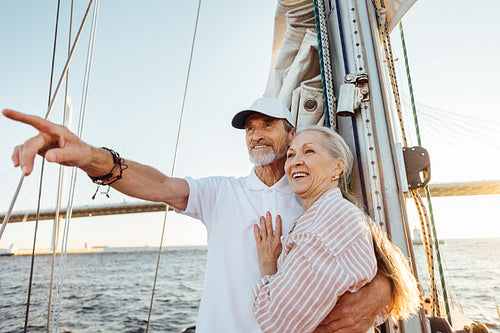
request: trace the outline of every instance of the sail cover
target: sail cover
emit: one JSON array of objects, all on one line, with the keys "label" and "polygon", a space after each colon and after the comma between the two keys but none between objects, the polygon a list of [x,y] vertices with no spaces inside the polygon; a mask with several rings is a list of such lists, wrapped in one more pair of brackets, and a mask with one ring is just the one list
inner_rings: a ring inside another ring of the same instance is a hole
[{"label": "sail cover", "polygon": [[273,97],[278,98],[289,107],[298,127],[324,123],[323,97],[318,51],[318,47],[313,0],[279,0],[276,11],[272,55],[271,68],[264,97]]},{"label": "sail cover", "polygon": [[387,11],[387,18],[389,27],[389,31],[392,31],[397,25],[402,18],[406,13],[413,5],[417,0],[387,0],[383,2]]},{"label": "sail cover", "polygon": [[[322,84],[321,79],[317,36],[313,0],[278,0],[275,16],[275,21],[270,71],[264,97],[272,97],[281,99],[289,108],[296,122],[297,128],[315,124],[324,125],[325,118],[324,114]],[[416,0],[385,0],[384,4],[387,10],[387,18],[391,31]],[[377,0],[377,5],[381,7],[380,0]]]}]

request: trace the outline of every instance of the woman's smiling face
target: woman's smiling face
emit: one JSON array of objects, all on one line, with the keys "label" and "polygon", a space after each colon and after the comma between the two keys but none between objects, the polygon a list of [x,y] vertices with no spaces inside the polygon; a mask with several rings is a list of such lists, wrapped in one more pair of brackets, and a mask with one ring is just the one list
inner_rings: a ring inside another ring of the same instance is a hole
[{"label": "woman's smiling face", "polygon": [[343,170],[345,163],[343,159],[335,159],[325,145],[326,136],[319,131],[309,130],[296,135],[293,139],[287,153],[287,159],[285,165],[285,171],[290,185],[293,191],[303,200],[310,200],[315,201],[328,190],[337,186],[338,182],[331,177],[340,175]]}]

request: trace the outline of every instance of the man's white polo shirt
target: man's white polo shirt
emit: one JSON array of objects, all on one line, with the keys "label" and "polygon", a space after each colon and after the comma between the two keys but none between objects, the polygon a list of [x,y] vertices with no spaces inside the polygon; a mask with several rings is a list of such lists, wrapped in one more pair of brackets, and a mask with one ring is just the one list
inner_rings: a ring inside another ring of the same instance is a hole
[{"label": "man's white polo shirt", "polygon": [[197,333],[233,332],[247,333],[261,332],[252,312],[252,290],[260,277],[256,245],[252,226],[259,221],[260,216],[264,216],[270,210],[274,220],[277,214],[281,215],[283,224],[283,236],[289,232],[294,220],[303,212],[300,200],[291,190],[286,177],[270,187],[261,182],[253,169],[249,176],[240,178],[228,177],[210,177],[199,179],[186,178],[190,189],[188,204],[185,211],[177,211],[202,221],[207,229],[208,256],[202,296],[197,324]]}]

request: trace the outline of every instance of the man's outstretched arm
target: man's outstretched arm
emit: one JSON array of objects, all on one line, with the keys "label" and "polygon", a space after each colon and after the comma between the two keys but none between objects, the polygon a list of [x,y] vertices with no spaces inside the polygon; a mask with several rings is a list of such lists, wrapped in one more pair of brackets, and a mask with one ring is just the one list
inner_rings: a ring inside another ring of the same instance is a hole
[{"label": "man's outstretched arm", "polygon": [[[47,161],[57,163],[62,165],[78,167],[92,177],[98,177],[109,174],[113,169],[113,177],[119,173],[119,168],[114,167],[113,155],[105,149],[94,147],[84,142],[62,125],[58,125],[38,117],[6,109],[2,112],[7,118],[33,126],[39,131],[38,135],[29,139],[21,145],[15,147],[12,158],[15,167],[21,167],[23,174],[27,176],[32,172],[36,154],[43,156]],[[154,168],[128,160],[124,162],[128,167],[122,174],[122,178],[111,185],[116,189],[127,195],[146,200],[166,203],[183,211],[186,207],[190,191],[187,182],[182,179],[168,177]]]},{"label": "man's outstretched arm", "polygon": [[366,333],[373,324],[377,316],[384,311],[391,301],[392,290],[390,281],[384,276],[377,274],[375,278],[368,284],[355,293],[345,293],[339,300],[332,311],[314,331],[316,333]]}]

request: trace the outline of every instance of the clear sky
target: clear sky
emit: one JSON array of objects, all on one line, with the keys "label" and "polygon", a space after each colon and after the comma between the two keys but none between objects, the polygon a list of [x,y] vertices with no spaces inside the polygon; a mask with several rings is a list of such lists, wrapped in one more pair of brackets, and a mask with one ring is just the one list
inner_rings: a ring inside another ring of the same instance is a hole
[{"label": "clear sky", "polygon": [[[419,0],[403,20],[415,94],[420,106],[423,144],[431,152],[433,183],[490,179],[500,179],[500,139],[495,126],[500,125],[499,40],[500,23],[496,16],[500,5],[494,0],[474,2],[474,6],[458,5],[456,1],[446,0],[441,1]],[[130,1],[102,1],[100,8],[84,132],[85,140],[97,146],[106,146],[117,150],[122,156],[152,165],[170,176],[190,49],[198,1],[146,1],[138,5]],[[264,92],[269,67],[275,2],[267,0],[243,1],[213,0],[202,2],[201,12],[175,175],[200,177],[211,175],[245,176],[250,169],[242,132],[229,127],[230,120],[235,111],[247,107]],[[44,116],[47,106],[56,7],[58,2],[16,1],[0,3],[0,108],[6,107]],[[86,240],[94,245],[138,246],[159,244],[163,213],[76,219],[71,224],[70,245],[80,248]],[[481,237],[500,237],[500,223],[496,208],[500,206],[500,196],[456,198],[435,198],[433,202],[439,236],[446,238]],[[11,166],[10,155],[13,147],[35,133],[31,128],[11,122],[2,117],[0,121],[1,144],[0,153],[0,212],[7,209],[20,173]],[[206,243],[202,223],[169,213],[166,242],[171,245]],[[90,20],[77,50],[70,73],[70,90],[76,120],[79,110]],[[0,243],[2,249],[16,241],[21,248],[29,248],[32,241],[33,224],[9,224]],[[63,4],[55,76],[55,82],[59,78],[67,51],[69,12],[68,4]],[[16,206],[35,208],[38,176],[31,176]],[[83,175],[79,174],[77,199],[88,204],[95,189]],[[49,179],[44,186],[44,208],[53,205],[55,166],[49,166]],[[48,247],[51,223],[42,221],[38,247]],[[87,1],[75,1],[73,32],[78,28]],[[404,71],[397,31],[393,36],[399,74]],[[62,94],[50,120],[60,122]],[[109,202],[128,200],[113,191]],[[102,205],[107,199],[100,195],[94,202]]]}]

